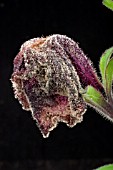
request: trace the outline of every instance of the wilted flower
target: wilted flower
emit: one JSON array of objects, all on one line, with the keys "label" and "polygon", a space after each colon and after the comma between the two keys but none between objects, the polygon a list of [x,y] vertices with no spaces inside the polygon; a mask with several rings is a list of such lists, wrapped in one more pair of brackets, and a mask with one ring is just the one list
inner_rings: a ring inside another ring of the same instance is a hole
[{"label": "wilted flower", "polygon": [[104,92],[104,89],[97,76],[95,71],[92,66],[91,62],[85,55],[76,42],[69,38],[63,35],[54,35],[44,38],[35,38],[28,41],[23,44],[18,54],[14,60],[14,71],[11,78],[15,95],[15,96],[19,101],[22,105],[23,109],[32,111],[33,120],[34,118],[44,137],[48,136],[51,130],[52,130],[56,127],[58,122],[64,122],[70,127],[72,127],[83,120],[83,115],[86,110],[85,91],[84,89],[89,85],[94,88],[100,93]]}]

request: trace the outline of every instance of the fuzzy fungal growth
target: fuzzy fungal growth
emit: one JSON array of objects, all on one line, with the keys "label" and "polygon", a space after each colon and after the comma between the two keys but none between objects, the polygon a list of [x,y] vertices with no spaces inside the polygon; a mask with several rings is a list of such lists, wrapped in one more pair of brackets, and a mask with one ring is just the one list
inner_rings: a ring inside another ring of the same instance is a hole
[{"label": "fuzzy fungal growth", "polygon": [[13,86],[15,96],[19,101],[22,105],[23,109],[32,111],[32,116],[36,121],[37,125],[41,131],[43,137],[48,137],[49,133],[57,126],[58,122],[62,122],[66,123],[70,127],[72,127],[83,120],[83,115],[86,110],[86,105],[82,97],[81,98],[80,90],[88,85],[91,85],[100,91],[104,90],[99,82],[94,70],[91,65],[90,60],[84,55],[83,51],[79,48],[78,44],[71,39],[63,35],[57,35],[59,34],[42,38],[35,38],[28,41],[24,43],[21,47],[20,51],[17,55],[14,60],[14,68],[13,73],[11,77],[11,81]]}]

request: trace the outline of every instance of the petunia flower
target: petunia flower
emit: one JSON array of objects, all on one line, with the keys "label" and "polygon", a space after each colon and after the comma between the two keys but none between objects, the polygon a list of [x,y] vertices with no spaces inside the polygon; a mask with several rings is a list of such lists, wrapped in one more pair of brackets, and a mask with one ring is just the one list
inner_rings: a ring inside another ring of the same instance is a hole
[{"label": "petunia flower", "polygon": [[[51,130],[52,130],[57,126],[58,122],[62,122],[66,123],[70,127],[72,127],[83,120],[83,115],[86,111],[87,104],[93,107],[97,110],[102,114],[107,115],[111,119],[110,115],[113,109],[108,113],[110,103],[106,100],[107,96],[111,103],[112,98],[111,89],[111,77],[107,76],[107,74],[104,68],[110,63],[110,65],[107,70],[107,72],[111,71],[111,61],[109,62],[110,56],[109,58],[105,57],[108,63],[103,69],[103,62],[106,63],[102,56],[102,58],[100,66],[103,79],[103,84],[101,83],[91,62],[79,47],[77,43],[71,39],[66,36],[57,34],[44,38],[35,38],[28,41],[24,43],[21,47],[20,51],[17,55],[14,60],[14,68],[13,73],[11,77],[11,81],[13,86],[15,96],[19,101],[22,105],[23,109],[31,111],[33,119],[35,119],[40,130],[44,137],[48,137]],[[107,85],[108,80],[110,82]]]}]

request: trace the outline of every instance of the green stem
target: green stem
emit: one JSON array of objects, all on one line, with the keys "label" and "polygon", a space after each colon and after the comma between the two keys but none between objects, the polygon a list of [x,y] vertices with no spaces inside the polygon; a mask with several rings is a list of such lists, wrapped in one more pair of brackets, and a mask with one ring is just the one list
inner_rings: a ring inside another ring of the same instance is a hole
[{"label": "green stem", "polygon": [[86,104],[90,106],[91,107],[92,107],[101,115],[109,120],[113,122],[113,106],[110,104],[106,102],[105,102],[104,106],[99,105],[95,105],[90,99],[85,99]]}]

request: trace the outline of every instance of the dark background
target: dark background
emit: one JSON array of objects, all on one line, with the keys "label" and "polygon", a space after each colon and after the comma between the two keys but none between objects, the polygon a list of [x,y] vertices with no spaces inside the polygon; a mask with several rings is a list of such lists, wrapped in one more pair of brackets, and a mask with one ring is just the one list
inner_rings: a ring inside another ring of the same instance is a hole
[{"label": "dark background", "polygon": [[[113,124],[103,118],[91,108],[88,109],[84,116],[84,120],[81,124],[77,124],[74,128],[71,129],[61,122],[55,130],[51,132],[50,137],[46,139],[43,138],[38,128],[36,127],[35,122],[31,117],[31,113],[23,110],[17,100],[14,98],[10,80],[13,69],[13,60],[16,55],[17,54],[22,43],[31,38],[45,36],[55,34],[64,34],[78,42],[79,42],[80,46],[93,62],[95,67],[99,73],[98,65],[101,54],[108,48],[113,45],[113,12],[103,6],[101,0],[96,0],[92,1],[88,0],[58,1],[31,0],[29,1],[15,0],[0,1],[0,163],[8,162],[12,162],[12,166],[15,161],[29,161],[64,160],[86,160],[90,159],[95,160],[100,160],[108,159],[113,160]],[[4,166],[0,166],[0,170],[3,169]],[[73,169],[78,169],[73,166]],[[87,169],[86,167],[81,169]]]}]

